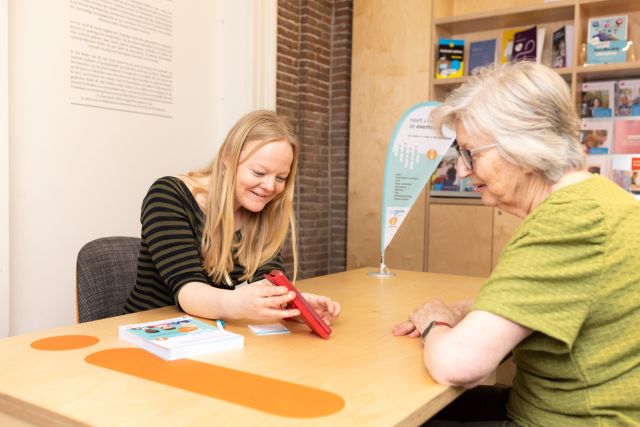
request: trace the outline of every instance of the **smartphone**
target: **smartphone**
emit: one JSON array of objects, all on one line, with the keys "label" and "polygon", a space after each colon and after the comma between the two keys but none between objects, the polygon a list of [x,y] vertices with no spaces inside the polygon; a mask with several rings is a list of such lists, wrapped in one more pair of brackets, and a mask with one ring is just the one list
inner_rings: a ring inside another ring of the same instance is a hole
[{"label": "smartphone", "polygon": [[332,331],[331,329],[315,311],[296,288],[291,283],[285,275],[280,270],[274,270],[269,273],[265,274],[265,278],[274,285],[287,287],[291,291],[295,292],[296,296],[287,306],[289,308],[294,308],[299,310],[301,319],[309,326],[312,331],[324,339],[328,339]]}]

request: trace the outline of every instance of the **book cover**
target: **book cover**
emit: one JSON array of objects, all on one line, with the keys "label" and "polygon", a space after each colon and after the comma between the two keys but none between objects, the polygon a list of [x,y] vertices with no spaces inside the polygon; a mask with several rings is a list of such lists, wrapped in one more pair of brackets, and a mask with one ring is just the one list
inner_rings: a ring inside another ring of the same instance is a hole
[{"label": "book cover", "polygon": [[615,126],[615,134],[613,152],[616,154],[638,154],[640,157],[640,120],[625,120],[621,119],[616,121]]},{"label": "book cover", "polygon": [[601,82],[590,82],[582,84],[581,93],[581,117],[611,117],[614,98],[615,81],[603,81]]},{"label": "book cover", "polygon": [[523,30],[523,28],[513,28],[504,30],[502,34],[501,57],[501,63],[505,63],[510,62],[512,58],[511,59],[513,48],[513,42],[515,34]]},{"label": "book cover", "polygon": [[552,55],[551,66],[555,68],[572,67],[573,51],[573,25],[565,25],[553,33],[552,38]]},{"label": "book cover", "polygon": [[640,79],[636,79],[632,80],[621,80],[617,82],[616,101],[615,112],[616,116],[640,116]]},{"label": "book cover", "polygon": [[541,27],[537,29],[536,44],[536,57],[535,59],[537,63],[541,63],[543,50],[544,48],[544,44],[546,33],[546,29],[543,27]]},{"label": "book cover", "polygon": [[470,43],[469,48],[469,57],[468,74],[473,75],[479,68],[490,65],[496,62],[496,47],[497,39],[489,39]]},{"label": "book cover", "polygon": [[144,323],[119,326],[119,337],[141,347],[146,350],[165,360],[172,360],[225,350],[242,348],[244,344],[244,337],[220,328],[212,326],[189,316],[182,316],[174,318]]},{"label": "book cover", "polygon": [[459,191],[467,193],[472,193],[476,192],[476,187],[473,181],[470,177],[466,177],[464,178],[459,178]]},{"label": "book cover", "polygon": [[609,177],[609,164],[610,160],[609,156],[603,155],[587,155],[587,171],[593,174],[598,174],[605,177]]},{"label": "book cover", "polygon": [[463,77],[464,61],[464,40],[440,39],[438,47],[438,59],[436,63],[436,79]]},{"label": "book cover", "polygon": [[454,149],[449,149],[441,162],[432,176],[431,180],[432,184],[432,190],[437,191],[451,191],[456,192],[460,190],[459,181],[457,175],[457,154]]},{"label": "book cover", "polygon": [[535,61],[537,57],[536,53],[537,49],[537,26],[532,27],[514,34],[513,44],[511,58],[512,61],[521,61],[528,60]]},{"label": "book cover", "polygon": [[613,137],[613,124],[612,120],[591,120],[587,119],[581,121],[580,137],[580,141],[585,150],[586,153],[591,155],[598,154],[610,154]]},{"label": "book cover", "polygon": [[610,169],[610,179],[622,188],[632,194],[636,199],[640,200],[640,155],[628,156],[614,156],[611,158]]},{"label": "book cover", "polygon": [[627,56],[627,46],[628,18],[625,14],[615,16],[590,18],[588,22],[587,47],[587,64],[596,64],[617,63],[626,62]]},{"label": "book cover", "polygon": [[436,196],[455,197],[477,197],[480,195],[476,192],[476,188],[470,177],[460,178],[457,173],[458,156],[455,148],[449,148],[431,178],[431,185],[432,195]]}]

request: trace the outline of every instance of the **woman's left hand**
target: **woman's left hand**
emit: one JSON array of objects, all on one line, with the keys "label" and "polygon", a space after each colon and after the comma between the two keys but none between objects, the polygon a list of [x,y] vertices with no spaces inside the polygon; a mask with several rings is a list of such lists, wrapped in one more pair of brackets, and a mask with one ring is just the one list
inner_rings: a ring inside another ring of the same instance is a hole
[{"label": "woman's left hand", "polygon": [[462,301],[449,305],[438,300],[434,300],[423,304],[415,309],[409,316],[409,320],[404,321],[394,326],[392,333],[397,336],[407,336],[416,338],[421,336],[422,331],[427,327],[430,322],[435,320],[446,322],[454,326],[466,315],[472,302],[470,301]]},{"label": "woman's left hand", "polygon": [[461,319],[456,319],[456,314],[453,308],[439,300],[434,300],[423,304],[415,309],[414,312],[409,314],[409,320],[413,323],[420,334],[433,320],[445,322],[453,326]]},{"label": "woman's left hand", "polygon": [[414,338],[420,337],[420,332],[410,320],[406,320],[394,326],[392,331],[393,335],[398,336],[408,336]]},{"label": "woman's left hand", "polygon": [[324,321],[327,325],[331,325],[332,320],[338,317],[340,313],[341,309],[340,305],[336,302],[325,296],[322,296],[310,293],[301,293],[302,295],[316,312]]}]

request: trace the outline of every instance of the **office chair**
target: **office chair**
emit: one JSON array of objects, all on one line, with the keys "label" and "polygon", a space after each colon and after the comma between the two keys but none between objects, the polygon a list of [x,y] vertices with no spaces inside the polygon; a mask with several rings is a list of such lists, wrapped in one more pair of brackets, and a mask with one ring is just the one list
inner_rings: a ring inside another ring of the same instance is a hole
[{"label": "office chair", "polygon": [[77,258],[76,275],[77,299],[77,321],[80,323],[114,316],[122,314],[124,305],[136,279],[137,260],[140,248],[140,238],[130,237],[106,237],[91,241],[83,246],[80,250]]}]

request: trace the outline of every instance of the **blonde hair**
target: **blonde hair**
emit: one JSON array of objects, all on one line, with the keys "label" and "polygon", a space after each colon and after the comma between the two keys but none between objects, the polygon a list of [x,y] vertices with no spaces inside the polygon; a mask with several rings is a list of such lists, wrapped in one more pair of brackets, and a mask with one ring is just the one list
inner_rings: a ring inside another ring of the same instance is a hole
[{"label": "blonde hair", "polygon": [[[208,192],[205,212],[206,216],[201,245],[205,269],[215,282],[224,281],[231,286],[230,273],[233,269],[233,254],[245,270],[240,280],[251,280],[258,267],[277,256],[283,245],[290,228],[294,270],[293,279],[297,276],[298,260],[295,221],[293,207],[294,187],[297,171],[298,148],[299,144],[291,123],[285,118],[272,111],[258,110],[245,115],[232,127],[213,162],[207,167],[201,170],[190,172],[189,177],[209,177],[209,188],[195,187],[194,194]],[[241,239],[234,243],[234,203],[237,168],[240,163],[250,157],[260,148],[269,143],[283,140],[289,143],[293,151],[293,159],[284,190],[268,203],[262,211],[255,213],[242,208]],[[259,141],[247,154],[246,150],[247,142]]]},{"label": "blonde hair", "polygon": [[567,171],[585,169],[585,153],[579,141],[579,121],[568,86],[558,73],[546,66],[531,62],[517,62],[484,68],[450,95],[443,106],[436,108],[431,115],[433,128],[441,132],[443,126],[454,128],[459,125],[472,135],[484,135],[496,142],[499,152],[507,161],[538,173],[551,183],[556,183]]}]

